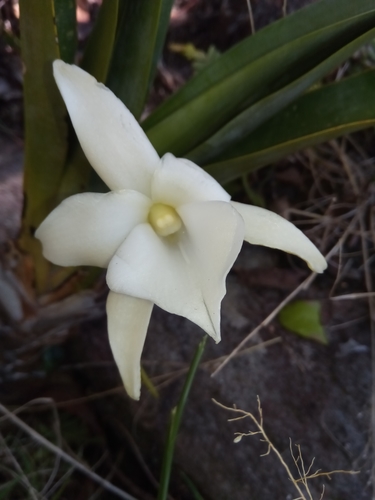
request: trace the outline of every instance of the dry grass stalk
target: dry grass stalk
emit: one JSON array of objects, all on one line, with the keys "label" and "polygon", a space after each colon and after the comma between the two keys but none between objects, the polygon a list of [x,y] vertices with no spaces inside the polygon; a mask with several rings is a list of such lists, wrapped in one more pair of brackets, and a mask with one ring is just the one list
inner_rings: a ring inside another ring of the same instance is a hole
[{"label": "dry grass stalk", "polygon": [[[264,327],[268,325],[286,305],[298,295],[302,290],[306,290],[316,278],[317,274],[313,272],[285,298],[265,319],[242,340],[237,346],[223,361],[212,374],[212,376],[216,376],[234,356],[242,350],[246,343]],[[357,216],[354,216],[344,233],[331,250],[325,256],[327,261],[339,250],[357,221]]]},{"label": "dry grass stalk", "polygon": [[251,4],[251,0],[246,0],[249,14],[250,27],[250,31],[253,36],[255,33],[255,29],[254,18]]},{"label": "dry grass stalk", "polygon": [[[310,473],[315,460],[314,458],[306,470],[300,445],[296,445],[298,451],[296,455],[293,452],[292,442],[290,438],[290,452],[298,473],[299,477],[295,478],[292,472],[280,453],[271,441],[265,431],[263,423],[263,415],[259,395],[257,399],[259,419],[257,419],[252,413],[239,409],[235,407],[231,408],[224,405],[213,399],[213,402],[223,409],[239,414],[239,416],[228,420],[235,421],[246,418],[250,418],[258,430],[245,433],[236,432],[234,442],[239,443],[243,437],[248,436],[261,435],[261,441],[266,443],[267,447],[267,451],[260,456],[264,457],[267,456],[272,452],[276,455],[278,460],[282,465],[285,470],[288,477],[300,496],[292,500],[314,500],[308,482],[309,481],[318,477],[326,477],[330,479],[333,474],[343,473],[344,474],[358,474],[359,471],[334,470],[329,472],[323,472],[320,470]],[[322,500],[325,489],[324,484],[319,500]],[[303,485],[305,492],[301,488],[300,484]]]}]

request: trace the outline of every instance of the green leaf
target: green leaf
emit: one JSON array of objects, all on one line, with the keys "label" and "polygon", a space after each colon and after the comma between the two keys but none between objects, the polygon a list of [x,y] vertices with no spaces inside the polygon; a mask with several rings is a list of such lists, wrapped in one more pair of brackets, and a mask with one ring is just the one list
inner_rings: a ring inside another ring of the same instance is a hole
[{"label": "green leaf", "polygon": [[310,92],[301,97],[273,118],[265,123],[238,145],[235,152],[238,156],[236,158],[228,159],[207,166],[206,170],[221,183],[224,184],[245,174],[276,161],[296,151],[354,131],[375,125],[375,70],[370,70]]},{"label": "green leaf", "polygon": [[208,138],[241,112],[250,106],[283,88],[304,75],[333,55],[343,47],[363,35],[375,26],[375,6],[372,0],[331,0],[318,2],[290,16],[271,25],[238,44],[220,57],[217,61],[208,66],[150,116],[143,124],[148,136],[160,154],[170,151],[178,155],[184,155]]},{"label": "green leaf", "polygon": [[[218,159],[224,159],[238,156],[238,144],[248,144],[248,135],[258,127],[298,98],[301,94],[307,90],[316,82],[346,59],[365,43],[375,37],[375,27],[339,50],[299,78],[276,92],[271,94],[257,102],[238,115],[197,148],[188,154],[186,157],[199,164],[204,165]],[[331,43],[335,39],[334,29],[331,27],[314,35],[319,46],[323,43]],[[306,37],[306,40],[298,40],[299,47],[302,51],[305,43],[311,45],[310,37]],[[341,25],[335,28],[341,30]],[[290,50],[296,51],[296,47]]]},{"label": "green leaf", "polygon": [[281,20],[271,24],[254,35],[242,41],[223,54],[220,60],[200,75],[193,79],[171,98],[165,102],[144,122],[145,128],[149,129],[186,104],[215,85],[241,70],[244,64],[250,64],[296,39],[310,34],[323,28],[366,13],[374,13],[374,6],[372,0],[358,0],[354,2],[347,0],[329,0],[317,2]]},{"label": "green leaf", "polygon": [[52,75],[52,61],[60,57],[56,36],[53,8],[51,0],[40,0],[34,3],[27,0],[20,0],[20,20],[22,56],[24,67],[24,98],[25,148],[25,173],[24,180],[25,202],[23,223],[20,243],[23,248],[33,256],[35,264],[37,285],[40,290],[46,285],[49,264],[42,258],[40,243],[33,238],[34,231],[55,205],[55,199],[64,166],[67,146],[66,141],[67,128],[65,118],[66,114],[65,107]]},{"label": "green leaf", "polygon": [[157,31],[152,64],[149,77],[149,87],[151,86],[156,74],[157,65],[161,56],[165,41],[170,21],[171,11],[175,0],[161,0],[161,7],[159,13],[159,19]]},{"label": "green leaf", "polygon": [[328,344],[328,340],[320,320],[321,304],[317,301],[311,301],[299,300],[286,305],[279,314],[279,321],[283,327],[305,338],[319,342],[323,344]]},{"label": "green leaf", "polygon": [[77,47],[76,15],[76,4],[75,0],[53,0],[54,4],[55,20],[60,51],[60,58],[67,63],[73,63]]},{"label": "green leaf", "polygon": [[118,0],[103,0],[96,22],[88,41],[80,66],[86,71],[96,78],[100,82],[104,83],[107,77],[114,45],[117,25],[118,21],[119,5]]},{"label": "green leaf", "polygon": [[149,89],[151,81],[154,76],[156,65],[162,49],[168,25],[173,0],[144,0],[140,1],[128,0],[122,0],[120,12],[119,23],[110,71],[107,82],[108,87],[123,101],[136,118],[140,118]]}]

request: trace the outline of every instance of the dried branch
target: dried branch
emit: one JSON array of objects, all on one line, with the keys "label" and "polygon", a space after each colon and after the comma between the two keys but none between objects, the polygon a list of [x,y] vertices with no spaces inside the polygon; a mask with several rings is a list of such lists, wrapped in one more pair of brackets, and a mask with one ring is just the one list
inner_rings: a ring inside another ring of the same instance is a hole
[{"label": "dried branch", "polygon": [[[239,414],[239,416],[234,418],[229,419],[229,421],[236,421],[245,418],[250,418],[258,430],[245,433],[236,432],[234,442],[239,443],[244,436],[248,436],[261,435],[261,441],[267,443],[267,451],[261,455],[263,457],[269,455],[272,450],[284,468],[289,478],[300,496],[294,500],[313,500],[311,492],[309,488],[308,481],[318,477],[326,477],[330,478],[332,474],[342,473],[349,474],[358,474],[360,471],[354,471],[336,470],[328,472],[322,472],[318,469],[315,473],[310,473],[316,458],[314,458],[306,470],[300,445],[296,445],[298,451],[296,456],[293,452],[292,443],[290,438],[290,453],[298,473],[298,478],[294,477],[290,469],[279,452],[270,440],[264,429],[263,420],[263,415],[259,395],[257,401],[259,418],[257,419],[252,413],[233,407],[228,407],[218,402],[213,398],[213,402],[223,409]],[[322,500],[325,489],[323,485],[323,489],[319,499]],[[300,482],[306,491],[304,494],[299,484]]]}]

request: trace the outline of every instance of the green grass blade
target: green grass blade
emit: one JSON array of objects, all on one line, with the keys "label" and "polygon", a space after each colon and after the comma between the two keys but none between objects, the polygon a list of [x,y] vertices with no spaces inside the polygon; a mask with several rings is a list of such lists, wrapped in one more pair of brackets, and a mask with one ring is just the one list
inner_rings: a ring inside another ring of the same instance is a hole
[{"label": "green grass blade", "polygon": [[237,143],[247,143],[247,137],[258,127],[290,104],[326,74],[340,64],[364,44],[375,37],[375,28],[374,28],[345,46],[308,72],[285,87],[259,101],[241,113],[223,127],[206,141],[185,156],[191,160],[201,165],[238,156]]},{"label": "green grass blade", "polygon": [[53,0],[54,2],[55,19],[61,59],[68,63],[73,63],[77,47],[76,13],[76,4],[75,0]]},{"label": "green grass blade", "polygon": [[157,500],[166,500],[168,495],[168,490],[175,445],[176,440],[182,416],[190,390],[204,350],[207,340],[207,335],[201,341],[198,346],[188,372],[177,406],[172,410],[170,424],[163,459],[160,483]]},{"label": "green grass blade", "polygon": [[34,3],[27,0],[20,0],[20,20],[22,57],[25,70],[24,74],[25,170],[24,182],[25,202],[23,223],[20,243],[23,248],[33,256],[35,264],[37,285],[40,290],[44,286],[49,266],[42,256],[39,242],[33,238],[34,231],[55,205],[55,199],[64,166],[67,146],[66,135],[65,107],[52,75],[52,61],[60,56],[57,41],[52,0],[40,0]]},{"label": "green grass blade", "polygon": [[227,159],[207,166],[206,170],[223,184],[264,166],[279,160],[287,155],[299,150],[354,131],[375,125],[375,70],[370,70],[363,73],[309,92],[298,99],[273,118],[262,125],[237,147],[237,158]]},{"label": "green grass blade", "polygon": [[245,40],[230,50],[196,76],[179,92],[163,105],[143,123],[148,136],[160,154],[170,151],[178,155],[185,155],[211,136],[245,109],[297,80],[330,57],[342,48],[375,27],[375,3],[362,0],[354,3],[348,0],[330,0],[317,3],[260,31],[256,35]]},{"label": "green grass blade", "polygon": [[107,83],[109,87],[127,106],[136,118],[140,118],[149,89],[150,81],[154,74],[155,67],[163,45],[169,19],[170,12],[173,2],[172,0],[144,0],[140,1],[128,0],[122,0],[120,13],[119,23],[113,57]]}]

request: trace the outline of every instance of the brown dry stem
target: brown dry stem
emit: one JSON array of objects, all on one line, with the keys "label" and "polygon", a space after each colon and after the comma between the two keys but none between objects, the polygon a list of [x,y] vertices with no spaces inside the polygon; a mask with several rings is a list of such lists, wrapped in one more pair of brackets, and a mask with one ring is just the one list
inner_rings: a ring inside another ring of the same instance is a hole
[{"label": "brown dry stem", "polygon": [[[343,473],[344,474],[358,474],[358,471],[335,470],[328,472],[323,472],[319,469],[312,473],[311,470],[315,461],[315,457],[306,469],[300,445],[296,445],[297,449],[297,455],[293,451],[292,442],[290,438],[290,452],[298,473],[298,477],[294,477],[292,472],[280,453],[271,441],[265,431],[263,423],[263,416],[261,404],[259,396],[257,396],[257,402],[259,418],[257,419],[252,413],[239,409],[235,407],[231,408],[224,405],[213,399],[213,402],[223,409],[239,414],[240,415],[227,421],[236,421],[246,418],[250,418],[258,430],[245,433],[236,432],[234,442],[239,443],[243,437],[248,436],[261,435],[261,441],[266,443],[267,447],[266,452],[261,455],[263,457],[268,455],[272,452],[276,455],[278,460],[282,465],[285,470],[288,477],[297,491],[299,496],[293,500],[314,500],[307,481],[320,477],[326,477],[330,479],[333,474]],[[323,484],[321,495],[318,500],[322,500],[325,489]],[[305,492],[301,489],[300,484],[303,485]]]},{"label": "brown dry stem", "polygon": [[[302,291],[308,289],[317,276],[317,273],[313,272],[286,297],[266,318],[243,339],[221,363],[211,375],[213,377],[217,375],[226,365],[230,361],[238,354],[252,337],[269,324],[270,324],[280,311]],[[357,223],[359,215],[356,211],[355,214],[342,235],[331,249],[326,255],[325,257],[327,261],[339,251],[349,234],[350,234]]]}]

